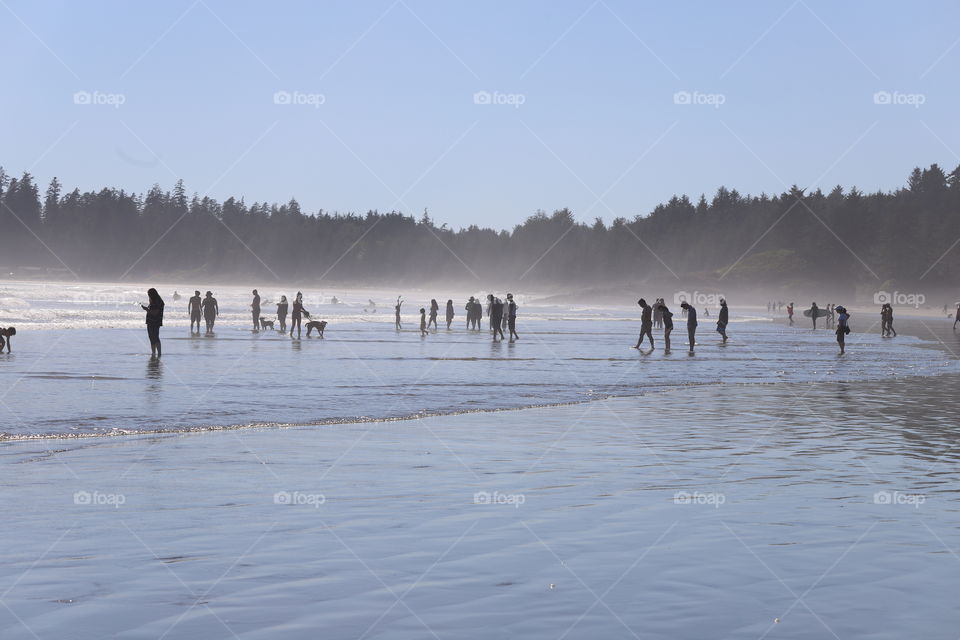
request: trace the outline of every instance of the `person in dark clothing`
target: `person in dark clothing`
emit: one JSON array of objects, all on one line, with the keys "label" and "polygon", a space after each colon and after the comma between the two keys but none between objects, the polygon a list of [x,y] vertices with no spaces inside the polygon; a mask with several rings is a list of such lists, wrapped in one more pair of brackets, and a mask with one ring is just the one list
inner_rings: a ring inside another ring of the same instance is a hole
[{"label": "person in dark clothing", "polygon": [[162,354],[159,334],[160,328],[163,324],[164,302],[155,288],[152,288],[147,291],[149,301],[149,305],[140,305],[146,312],[146,321],[147,331],[153,357],[160,357]]},{"label": "person in dark clothing", "polygon": [[217,300],[212,295],[212,291],[207,291],[201,305],[206,325],[206,330],[207,334],[212,333],[216,319],[219,313]]},{"label": "person in dark clothing", "polygon": [[11,326],[12,327],[0,328],[0,351],[1,353],[5,345],[8,355],[11,351],[11,339],[13,335],[16,335],[16,328]]},{"label": "person in dark clothing", "polygon": [[813,329],[816,330],[817,319],[819,314],[819,308],[815,302],[813,302],[811,307],[809,311],[810,311],[810,315],[812,319],[813,325]]},{"label": "person in dark clothing", "polygon": [[286,320],[289,307],[287,299],[285,295],[282,295],[279,303],[277,303],[277,316],[279,324],[280,332],[284,333],[286,329]]},{"label": "person in dark clothing", "polygon": [[252,292],[254,297],[251,305],[254,329],[255,333],[259,331],[260,324],[259,321],[261,309],[260,304],[261,300],[256,288]]},{"label": "person in dark clothing", "polygon": [[672,320],[673,314],[667,307],[662,298],[659,307],[663,324],[665,348],[665,353],[671,350],[670,334],[672,333],[673,327],[673,322]]},{"label": "person in dark clothing", "polygon": [[790,326],[794,324],[793,318],[794,312],[794,303],[790,302],[787,306],[787,312]]},{"label": "person in dark clothing", "polygon": [[452,299],[448,299],[446,306],[446,319],[447,329],[450,330],[452,322],[454,318],[454,307]]},{"label": "person in dark clothing", "polygon": [[495,300],[493,294],[488,294],[487,298],[488,302],[487,307],[487,312],[490,330],[493,331],[494,329],[493,314],[493,307]]},{"label": "person in dark clothing", "polygon": [[695,348],[695,335],[697,326],[698,326],[696,309],[691,305],[686,302],[682,302],[680,306],[687,311],[687,325],[689,345],[689,350],[693,352]]},{"label": "person in dark clothing", "polygon": [[491,303],[490,320],[491,326],[493,333],[493,341],[497,342],[497,336],[499,336],[502,341],[504,338],[504,334],[502,328],[502,323],[504,315],[504,304],[499,298],[495,298]]},{"label": "person in dark clothing", "polygon": [[836,331],[836,338],[840,348],[840,355],[845,354],[845,336],[850,333],[849,322],[849,314],[843,306],[837,306],[836,309],[839,313]]},{"label": "person in dark clothing", "polygon": [[511,341],[518,339],[520,338],[516,331],[517,305],[514,300],[512,293],[507,293],[507,311],[508,327]]},{"label": "person in dark clothing", "polygon": [[720,308],[716,330],[722,337],[724,343],[727,342],[728,338],[726,334],[726,327],[728,323],[728,307],[725,299],[720,299]]},{"label": "person in dark clothing", "polygon": [[428,335],[426,314],[426,310],[424,308],[420,308],[420,331],[422,337]]},{"label": "person in dark clothing", "polygon": [[465,306],[466,317],[466,321],[467,329],[469,330],[473,329],[474,317],[474,304],[475,298],[471,296]]},{"label": "person in dark clothing", "polygon": [[398,296],[396,305],[395,306],[395,329],[399,331],[402,329],[401,317],[402,297]]},{"label": "person in dark clothing", "polygon": [[300,339],[302,329],[301,325],[302,321],[302,316],[309,318],[309,312],[303,307],[302,293],[298,291],[296,295],[295,300],[292,306],[290,334],[292,340],[295,327],[297,331],[297,338]]},{"label": "person in dark clothing", "polygon": [[200,323],[202,315],[202,301],[199,290],[196,290],[194,296],[189,299],[188,304],[188,310],[190,317],[190,329],[192,334],[194,328],[194,324],[196,324],[196,332],[199,333],[200,329]]},{"label": "person in dark clothing", "polygon": [[651,349],[654,349],[654,341],[652,335],[652,307],[648,305],[645,299],[641,298],[638,303],[642,310],[641,321],[641,329],[635,349],[640,349],[645,334],[649,339]]},{"label": "person in dark clothing", "polygon": [[434,329],[438,329],[437,323],[437,319],[439,307],[438,303],[436,299],[432,299],[431,302],[429,316],[429,320],[427,325],[428,329],[432,323]]}]

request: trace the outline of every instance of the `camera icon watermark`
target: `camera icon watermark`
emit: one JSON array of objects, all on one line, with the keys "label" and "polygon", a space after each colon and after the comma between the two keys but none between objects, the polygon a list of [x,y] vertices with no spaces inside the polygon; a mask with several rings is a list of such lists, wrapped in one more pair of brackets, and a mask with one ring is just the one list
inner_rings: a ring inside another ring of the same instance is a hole
[{"label": "camera icon watermark", "polygon": [[298,91],[292,91],[280,90],[273,93],[273,103],[277,105],[300,105],[311,106],[317,109],[326,102],[326,98],[324,94],[318,93],[306,93]]},{"label": "camera icon watermark", "polygon": [[725,300],[725,294],[715,292],[685,291],[676,291],[673,296],[674,304],[679,305],[686,301],[689,305],[696,306],[703,306],[718,305],[721,300]]},{"label": "camera icon watermark", "polygon": [[926,298],[923,293],[906,293],[897,291],[891,292],[881,290],[874,293],[873,298],[874,304],[888,304],[906,306],[911,306],[918,308],[925,304]]},{"label": "camera icon watermark", "polygon": [[73,103],[76,105],[83,105],[110,106],[117,108],[126,103],[126,96],[121,93],[108,93],[97,91],[88,91],[83,90],[73,93]]},{"label": "camera icon watermark", "polygon": [[692,92],[683,90],[673,93],[673,102],[677,105],[703,105],[718,108],[726,102],[726,98],[725,94],[719,93],[706,93],[698,91]]},{"label": "camera icon watermark", "polygon": [[873,500],[874,504],[881,505],[905,505],[912,506],[917,510],[926,500],[926,496],[922,494],[910,494],[897,491],[890,491],[882,490],[874,493]]},{"label": "camera icon watermark", "polygon": [[717,509],[726,502],[725,494],[713,492],[704,492],[696,491],[692,492],[684,491],[677,491],[674,495],[673,500],[674,504],[683,505],[703,505],[712,506]]},{"label": "camera icon watermark", "polygon": [[526,499],[524,494],[507,494],[497,491],[491,492],[482,491],[474,493],[473,499],[474,504],[478,504],[487,505],[491,504],[504,505],[513,505],[516,509],[525,503]]},{"label": "camera icon watermark", "polygon": [[878,91],[873,94],[873,103],[879,105],[903,105],[912,106],[917,109],[926,102],[926,98],[925,94],[919,93],[904,93],[897,91],[890,92],[888,91]]},{"label": "camera icon watermark", "polygon": [[313,506],[314,508],[318,508],[326,502],[326,498],[324,494],[316,493],[308,493],[297,491],[278,491],[273,496],[273,500],[274,504],[283,505]]},{"label": "camera icon watermark", "polygon": [[88,506],[112,506],[117,509],[126,502],[126,498],[124,494],[116,493],[104,493],[97,491],[78,490],[73,495],[73,501],[75,505]]},{"label": "camera icon watermark", "polygon": [[503,105],[512,106],[517,109],[526,102],[526,98],[524,94],[516,93],[504,93],[497,91],[490,92],[483,90],[473,93],[473,103],[479,105]]}]

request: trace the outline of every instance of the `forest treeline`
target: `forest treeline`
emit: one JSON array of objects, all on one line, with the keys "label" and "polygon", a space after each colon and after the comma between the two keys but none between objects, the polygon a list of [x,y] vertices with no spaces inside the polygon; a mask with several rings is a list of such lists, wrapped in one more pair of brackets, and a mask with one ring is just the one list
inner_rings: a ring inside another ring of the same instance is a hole
[{"label": "forest treeline", "polygon": [[156,185],[143,195],[109,187],[95,192],[66,191],[55,177],[42,194],[29,172],[13,178],[0,169],[0,266],[6,274],[31,267],[68,269],[80,277],[104,279],[199,275],[223,281],[251,278],[311,282],[322,278],[343,282],[419,282],[447,280],[542,284],[630,284],[679,276],[736,282],[797,281],[842,277],[858,282],[911,281],[945,284],[960,276],[960,177],[960,166],[947,174],[937,164],[911,171],[902,189],[866,194],[854,188],[806,191],[795,186],[782,194],[751,196],[721,186],[711,198],[675,196],[646,215],[589,223],[577,222],[571,210],[538,211],[509,231],[472,226],[456,230],[435,223],[426,211],[419,217],[393,212],[369,211],[363,214],[306,213],[294,199],[284,204],[251,203],[234,197],[221,201],[189,194],[181,180],[168,191]]}]

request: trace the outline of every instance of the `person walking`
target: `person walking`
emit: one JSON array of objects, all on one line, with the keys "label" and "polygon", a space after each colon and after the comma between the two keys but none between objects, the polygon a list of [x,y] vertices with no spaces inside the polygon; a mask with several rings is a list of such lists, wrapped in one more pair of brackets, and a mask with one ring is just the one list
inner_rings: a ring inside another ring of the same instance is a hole
[{"label": "person walking", "polygon": [[213,297],[211,291],[207,291],[201,304],[206,326],[206,333],[209,334],[213,333],[214,325],[219,313],[217,300]]},{"label": "person walking", "polygon": [[638,303],[642,310],[641,317],[641,328],[637,343],[634,348],[640,349],[644,336],[648,336],[651,350],[654,348],[654,341],[652,335],[652,308],[647,303],[645,299],[641,298]]},{"label": "person walking", "polygon": [[438,328],[437,323],[438,312],[439,308],[438,303],[436,299],[431,299],[430,308],[429,320],[427,325],[428,330],[431,324],[435,330]]},{"label": "person walking", "polygon": [[192,334],[194,331],[194,324],[196,324],[196,332],[200,333],[200,323],[202,315],[202,301],[199,290],[196,290],[194,296],[189,299],[188,304],[188,310],[190,317],[190,330]]},{"label": "person walking", "polygon": [[490,319],[493,332],[493,341],[496,342],[498,334],[501,340],[505,339],[502,326],[504,314],[504,304],[499,298],[495,298],[491,304],[491,314]]},{"label": "person walking", "polygon": [[787,306],[787,311],[789,323],[792,326],[794,323],[793,317],[794,313],[794,303],[790,302]]},{"label": "person walking", "polygon": [[427,336],[429,332],[428,333],[427,327],[426,312],[425,308],[420,308],[420,329],[421,337]]},{"label": "person walking", "polygon": [[716,330],[722,337],[723,343],[726,343],[728,339],[726,332],[726,328],[728,323],[728,307],[725,299],[720,299],[720,308]]},{"label": "person walking", "polygon": [[520,338],[516,331],[516,321],[518,308],[512,293],[507,293],[507,310],[508,326],[510,337],[510,342]]},{"label": "person walking", "polygon": [[817,306],[816,302],[813,302],[809,311],[812,319],[813,325],[813,330],[816,330],[817,319],[819,315],[820,311],[818,306]]},{"label": "person walking", "polygon": [[150,342],[152,357],[158,358],[162,356],[161,342],[159,335],[160,328],[163,324],[164,302],[155,288],[150,288],[147,292],[149,304],[140,306],[146,311],[146,323],[148,338]]}]

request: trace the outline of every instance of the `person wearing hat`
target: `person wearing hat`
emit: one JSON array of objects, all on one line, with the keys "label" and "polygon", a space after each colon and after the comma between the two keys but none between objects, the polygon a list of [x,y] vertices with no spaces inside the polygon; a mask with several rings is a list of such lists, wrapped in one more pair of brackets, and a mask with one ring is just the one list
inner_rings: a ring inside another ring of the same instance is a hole
[{"label": "person wearing hat", "polygon": [[511,341],[519,338],[519,336],[516,332],[516,327],[517,305],[514,300],[513,293],[507,293],[507,315],[509,332]]},{"label": "person wearing hat", "polygon": [[850,331],[848,322],[850,316],[846,309],[842,306],[837,306],[836,310],[839,314],[837,321],[836,336],[837,341],[840,347],[840,355],[845,354],[845,337]]},{"label": "person wearing hat", "polygon": [[199,290],[196,290],[194,296],[189,299],[188,304],[188,312],[190,316],[190,327],[191,333],[193,333],[194,327],[194,322],[196,325],[196,332],[200,333],[200,323],[202,315],[201,309],[202,301]]}]

